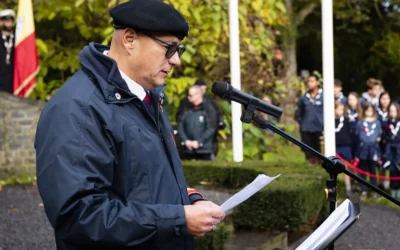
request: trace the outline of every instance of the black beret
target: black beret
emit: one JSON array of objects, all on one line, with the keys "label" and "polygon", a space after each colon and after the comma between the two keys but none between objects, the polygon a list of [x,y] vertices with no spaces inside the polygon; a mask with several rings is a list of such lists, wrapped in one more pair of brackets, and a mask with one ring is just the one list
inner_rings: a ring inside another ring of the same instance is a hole
[{"label": "black beret", "polygon": [[132,0],[115,6],[110,12],[110,14],[113,19],[114,27],[119,28],[132,28],[140,31],[157,32],[162,32],[171,34],[182,40],[186,36],[188,35],[189,29],[189,24],[184,18],[176,9],[160,0]]},{"label": "black beret", "polygon": [[200,79],[198,79],[196,80],[194,85],[199,86],[206,86],[207,85],[205,81],[206,80]]}]

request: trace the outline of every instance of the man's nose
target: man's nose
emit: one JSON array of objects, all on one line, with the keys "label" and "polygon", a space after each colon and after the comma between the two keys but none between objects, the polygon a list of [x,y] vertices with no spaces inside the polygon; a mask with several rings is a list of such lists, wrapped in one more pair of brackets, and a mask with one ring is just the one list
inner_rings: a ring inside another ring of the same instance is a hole
[{"label": "man's nose", "polygon": [[180,65],[180,60],[178,52],[175,52],[173,56],[168,60],[171,65],[178,66]]}]

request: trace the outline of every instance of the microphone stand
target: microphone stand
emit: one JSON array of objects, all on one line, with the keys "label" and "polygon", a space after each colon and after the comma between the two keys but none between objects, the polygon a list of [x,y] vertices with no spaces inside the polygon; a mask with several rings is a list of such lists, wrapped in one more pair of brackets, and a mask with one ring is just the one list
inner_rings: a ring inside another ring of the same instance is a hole
[{"label": "microphone stand", "polygon": [[[337,194],[337,177],[341,172],[349,176],[353,179],[366,186],[395,204],[400,206],[400,201],[394,198],[382,190],[373,185],[351,172],[346,169],[344,163],[334,156],[326,157],[317,151],[305,144],[301,142],[285,132],[278,128],[274,125],[255,114],[256,108],[256,101],[252,98],[245,107],[244,112],[241,117],[241,121],[246,123],[250,123],[254,120],[262,129],[269,129],[274,132],[296,145],[302,149],[314,155],[319,158],[322,162],[322,166],[328,173],[330,177],[326,182],[326,186],[327,198],[330,203],[330,213],[333,213],[336,208]],[[334,250],[334,242],[329,246],[329,250]]]}]

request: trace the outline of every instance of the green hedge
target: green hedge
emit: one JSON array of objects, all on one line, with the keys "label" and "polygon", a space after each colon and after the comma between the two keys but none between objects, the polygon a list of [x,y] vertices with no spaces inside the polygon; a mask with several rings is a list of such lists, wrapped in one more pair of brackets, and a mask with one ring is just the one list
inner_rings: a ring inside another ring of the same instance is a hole
[{"label": "green hedge", "polygon": [[232,190],[228,191],[233,193],[238,191],[253,180],[258,174],[263,173],[269,176],[274,176],[281,173],[281,176],[251,198],[234,209],[233,220],[235,229],[266,229],[284,231],[291,231],[327,215],[328,202],[325,198],[325,181],[329,177],[325,170],[318,166],[311,166],[304,164],[287,164],[284,162],[251,162],[235,163],[213,162],[200,162],[190,161],[184,163],[184,169],[186,178],[189,185],[196,186],[203,182],[212,183]]},{"label": "green hedge", "polygon": [[223,250],[224,248],[224,244],[227,240],[229,237],[231,233],[231,231],[228,226],[224,225],[226,224],[220,223],[222,224],[219,224],[214,232],[207,233],[204,237],[200,237],[195,239],[196,250]]}]

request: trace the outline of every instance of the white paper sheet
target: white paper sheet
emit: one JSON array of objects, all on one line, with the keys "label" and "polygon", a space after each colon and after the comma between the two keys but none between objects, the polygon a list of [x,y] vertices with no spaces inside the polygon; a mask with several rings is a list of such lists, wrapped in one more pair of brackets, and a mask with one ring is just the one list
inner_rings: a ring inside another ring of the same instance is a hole
[{"label": "white paper sheet", "polygon": [[234,195],[226,201],[220,206],[223,211],[226,212],[243,202],[245,201],[264,187],[274,180],[280,176],[280,174],[274,177],[270,177],[263,174],[259,174],[253,182],[248,185],[243,189]]},{"label": "white paper sheet", "polygon": [[300,246],[295,249],[297,250],[308,250],[315,249],[335,232],[344,221],[348,218],[350,213],[349,210],[350,201],[347,199],[337,208],[336,208],[334,212],[320,225],[318,229],[305,240]]}]

